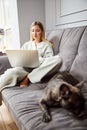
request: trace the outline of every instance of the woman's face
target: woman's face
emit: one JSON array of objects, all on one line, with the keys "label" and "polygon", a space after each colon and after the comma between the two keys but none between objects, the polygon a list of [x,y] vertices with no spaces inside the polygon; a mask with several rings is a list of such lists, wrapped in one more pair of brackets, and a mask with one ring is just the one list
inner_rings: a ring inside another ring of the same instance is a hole
[{"label": "woman's face", "polygon": [[31,30],[32,37],[37,43],[41,41],[42,33],[42,31],[38,25],[36,25],[32,27]]}]

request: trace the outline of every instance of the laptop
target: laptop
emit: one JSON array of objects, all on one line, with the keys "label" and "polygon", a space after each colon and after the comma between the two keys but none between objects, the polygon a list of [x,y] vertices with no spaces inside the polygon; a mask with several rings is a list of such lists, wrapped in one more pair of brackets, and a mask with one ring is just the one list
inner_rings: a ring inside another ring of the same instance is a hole
[{"label": "laptop", "polygon": [[25,67],[34,68],[39,66],[39,62],[38,51],[36,50],[6,50],[6,53],[10,63],[12,67]]}]

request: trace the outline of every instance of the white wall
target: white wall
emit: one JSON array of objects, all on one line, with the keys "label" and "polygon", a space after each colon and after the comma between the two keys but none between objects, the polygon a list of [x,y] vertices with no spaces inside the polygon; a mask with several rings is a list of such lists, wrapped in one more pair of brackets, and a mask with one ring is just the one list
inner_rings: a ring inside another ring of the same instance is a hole
[{"label": "white wall", "polygon": [[[46,29],[49,30],[60,28],[64,28],[71,27],[80,26],[87,25],[87,0],[45,0],[46,20]],[[49,15],[50,13],[50,17]]]},{"label": "white wall", "polygon": [[43,0],[17,0],[18,14],[19,28],[20,35],[20,39],[21,45],[27,41],[29,40],[29,30],[30,26],[33,21],[37,21],[37,20],[42,22],[45,27],[45,4],[44,6],[45,1]]},{"label": "white wall", "polygon": [[20,41],[21,45],[27,41],[29,40],[29,29],[32,22],[37,20],[42,22],[45,27],[46,25],[46,30],[54,30],[60,28],[65,28],[69,27],[80,26],[87,25],[87,0],[17,0],[18,15],[19,29],[20,37]]}]

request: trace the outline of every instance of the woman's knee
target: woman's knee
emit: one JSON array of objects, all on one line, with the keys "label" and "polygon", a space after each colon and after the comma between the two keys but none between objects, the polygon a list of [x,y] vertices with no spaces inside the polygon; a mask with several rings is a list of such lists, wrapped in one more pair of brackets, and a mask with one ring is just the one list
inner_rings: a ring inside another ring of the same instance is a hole
[{"label": "woman's knee", "polygon": [[19,70],[18,68],[11,68],[7,70],[6,70],[5,74],[14,75],[18,75],[16,74],[20,71]]},{"label": "woman's knee", "polygon": [[23,77],[27,75],[29,73],[27,72],[22,68],[20,67],[15,67],[17,68],[12,68],[7,70],[5,73],[5,74],[14,76],[15,75],[21,77]]}]

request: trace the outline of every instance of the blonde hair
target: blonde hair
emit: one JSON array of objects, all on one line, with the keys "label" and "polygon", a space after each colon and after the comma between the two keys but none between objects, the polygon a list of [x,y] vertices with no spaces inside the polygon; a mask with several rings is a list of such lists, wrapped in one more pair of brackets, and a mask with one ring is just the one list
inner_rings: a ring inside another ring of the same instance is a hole
[{"label": "blonde hair", "polygon": [[36,21],[32,23],[30,27],[30,40],[33,41],[34,40],[31,33],[31,28],[36,25],[38,25],[40,28],[42,32],[42,35],[41,40],[50,44],[52,44],[46,39],[45,38],[45,33],[44,28],[41,22],[37,21]]}]

